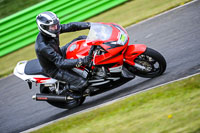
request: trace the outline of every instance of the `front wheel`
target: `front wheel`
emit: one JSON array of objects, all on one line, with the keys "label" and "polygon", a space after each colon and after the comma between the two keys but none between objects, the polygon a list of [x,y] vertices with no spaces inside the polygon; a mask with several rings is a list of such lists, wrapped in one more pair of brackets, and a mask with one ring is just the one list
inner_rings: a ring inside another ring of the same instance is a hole
[{"label": "front wheel", "polygon": [[141,66],[140,68],[135,66],[128,66],[129,71],[130,71],[136,75],[142,77],[149,78],[153,78],[159,76],[164,73],[164,72],[166,69],[166,61],[164,57],[158,52],[157,51],[150,48],[147,48],[145,52],[138,56],[134,61],[137,65]]}]

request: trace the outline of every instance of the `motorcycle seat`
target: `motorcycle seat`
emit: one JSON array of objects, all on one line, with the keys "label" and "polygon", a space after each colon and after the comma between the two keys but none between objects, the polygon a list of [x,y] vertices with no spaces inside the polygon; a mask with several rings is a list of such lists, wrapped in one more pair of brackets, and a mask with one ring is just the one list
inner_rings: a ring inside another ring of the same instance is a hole
[{"label": "motorcycle seat", "polygon": [[29,61],[28,61],[25,67],[25,71],[24,69],[25,74],[30,75],[42,75],[47,76],[43,71],[38,59],[34,59]]}]

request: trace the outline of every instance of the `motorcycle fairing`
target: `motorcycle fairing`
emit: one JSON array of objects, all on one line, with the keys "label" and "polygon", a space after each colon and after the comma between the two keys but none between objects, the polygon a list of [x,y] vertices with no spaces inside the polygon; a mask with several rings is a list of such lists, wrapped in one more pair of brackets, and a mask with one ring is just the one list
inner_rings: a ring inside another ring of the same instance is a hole
[{"label": "motorcycle fairing", "polygon": [[86,40],[80,40],[76,41],[71,44],[70,45],[66,51],[66,59],[76,59],[84,57],[88,55],[89,53],[88,49],[92,48],[90,47],[92,46],[87,45]]},{"label": "motorcycle fairing", "polygon": [[[104,54],[98,54],[94,55],[94,57],[93,61],[94,65],[99,65],[114,64],[112,63],[119,64],[116,66],[122,65],[123,63],[123,53],[124,53],[129,41],[129,38],[127,33],[123,28],[118,25],[111,23],[98,23],[103,25],[99,27],[101,27],[106,26],[104,27],[109,27],[111,30],[110,31],[106,29],[99,29],[101,30],[105,30],[105,32],[108,32],[112,34],[104,38],[106,40],[99,40],[98,41],[98,37],[95,36],[102,36],[101,35],[96,33],[89,33],[87,40],[80,40],[75,42],[70,45],[66,52],[66,58],[69,59],[75,59],[87,56],[91,47],[91,45],[95,45],[101,48],[102,51],[104,51]],[[92,40],[94,39],[90,37],[90,34],[96,38],[97,40]],[[122,45],[121,45],[117,43],[126,43]]]},{"label": "motorcycle fairing", "polygon": [[47,77],[41,74],[34,75],[30,75],[25,73],[25,70],[27,66],[28,61],[22,61],[18,62],[14,70],[14,74],[18,77],[24,80],[24,81],[31,82],[39,83],[48,84],[52,84],[57,82],[57,80],[52,78]]},{"label": "motorcycle fairing", "polygon": [[124,57],[124,61],[129,64],[131,65],[135,65],[134,60],[134,59],[140,55],[141,54],[145,52],[147,47],[143,44],[132,44],[128,46],[125,52]]}]

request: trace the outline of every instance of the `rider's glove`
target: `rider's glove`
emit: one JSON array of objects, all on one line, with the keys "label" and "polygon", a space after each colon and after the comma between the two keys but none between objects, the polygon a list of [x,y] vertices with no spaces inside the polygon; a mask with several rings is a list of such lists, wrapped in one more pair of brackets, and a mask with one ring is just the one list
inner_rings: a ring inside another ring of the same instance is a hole
[{"label": "rider's glove", "polygon": [[82,65],[87,65],[85,66],[89,65],[89,64],[92,59],[92,57],[91,56],[87,56],[83,58],[79,58],[78,60],[78,64],[77,62],[76,67],[80,67]]}]

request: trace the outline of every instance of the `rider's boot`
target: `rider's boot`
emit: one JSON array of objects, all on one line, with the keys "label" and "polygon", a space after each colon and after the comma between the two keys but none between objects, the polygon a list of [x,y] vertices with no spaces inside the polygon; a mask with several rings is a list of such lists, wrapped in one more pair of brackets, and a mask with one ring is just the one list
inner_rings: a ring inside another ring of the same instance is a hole
[{"label": "rider's boot", "polygon": [[88,85],[88,81],[84,79],[81,79],[79,83],[79,84],[74,85],[70,84],[67,84],[65,87],[65,89],[68,95],[73,98],[78,99],[82,97],[83,95],[83,93]]}]

